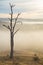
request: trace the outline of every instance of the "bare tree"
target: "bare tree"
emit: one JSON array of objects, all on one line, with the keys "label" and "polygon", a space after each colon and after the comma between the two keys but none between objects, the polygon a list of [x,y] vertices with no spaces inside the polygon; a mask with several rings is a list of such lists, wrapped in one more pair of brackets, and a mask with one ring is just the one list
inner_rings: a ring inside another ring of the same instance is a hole
[{"label": "bare tree", "polygon": [[9,19],[10,23],[10,27],[8,24],[8,26],[4,25],[3,26],[10,30],[11,42],[11,46],[10,57],[12,60],[13,56],[13,52],[14,40],[14,36],[17,32],[18,30],[19,32],[19,28],[15,31],[14,31],[17,21],[18,18],[21,13],[18,13],[16,18],[14,18],[15,19],[14,26],[12,22],[13,22],[13,8],[14,7],[16,6],[14,4],[13,6],[10,2],[10,8],[11,12],[10,15],[11,17]]}]

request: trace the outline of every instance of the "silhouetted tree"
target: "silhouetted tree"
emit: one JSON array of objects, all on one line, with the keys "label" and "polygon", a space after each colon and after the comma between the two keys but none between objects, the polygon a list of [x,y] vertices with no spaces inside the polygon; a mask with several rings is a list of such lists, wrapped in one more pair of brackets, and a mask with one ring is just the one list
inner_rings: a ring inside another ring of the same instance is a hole
[{"label": "silhouetted tree", "polygon": [[[4,25],[3,26],[10,30],[11,42],[11,46],[10,57],[12,60],[13,56],[13,52],[14,40],[14,35],[15,35],[18,30],[19,32],[19,27],[14,33],[14,31],[17,21],[18,18],[21,13],[18,13],[16,18],[14,18],[13,17],[13,7],[15,7],[15,5],[12,5],[10,2],[10,8],[11,12],[10,15],[11,17],[9,19],[10,23],[10,27],[8,24],[8,26]],[[15,21],[13,26],[13,22],[12,24],[13,20],[13,18]]]}]

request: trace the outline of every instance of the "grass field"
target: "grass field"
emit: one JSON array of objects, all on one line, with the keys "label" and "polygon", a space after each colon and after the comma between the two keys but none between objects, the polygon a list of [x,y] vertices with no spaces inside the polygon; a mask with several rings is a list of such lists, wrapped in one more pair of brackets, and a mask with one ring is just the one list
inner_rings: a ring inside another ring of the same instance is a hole
[{"label": "grass field", "polygon": [[40,54],[35,54],[37,55],[33,54],[33,53],[26,56],[27,55],[22,55],[25,53],[21,54],[23,53],[18,54],[20,53],[16,53],[13,59],[10,59],[8,55],[6,56],[2,55],[4,56],[0,56],[0,65],[43,65],[43,53],[42,55]]}]

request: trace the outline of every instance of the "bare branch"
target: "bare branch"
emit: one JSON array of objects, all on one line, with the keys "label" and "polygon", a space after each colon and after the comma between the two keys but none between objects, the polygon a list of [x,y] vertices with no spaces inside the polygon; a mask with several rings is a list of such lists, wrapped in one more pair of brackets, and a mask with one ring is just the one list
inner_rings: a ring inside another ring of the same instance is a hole
[{"label": "bare branch", "polygon": [[13,27],[13,31],[14,33],[14,29],[16,25],[16,20]]},{"label": "bare branch", "polygon": [[14,7],[16,5],[14,5],[10,3],[9,2],[10,7]]},{"label": "bare branch", "polygon": [[11,21],[10,17],[9,19],[8,17],[9,21]]},{"label": "bare branch", "polygon": [[[10,17],[9,19],[8,17],[9,21],[11,21]],[[14,18],[11,19],[14,20]]]},{"label": "bare branch", "polygon": [[18,18],[21,13],[18,13],[16,19],[15,17],[15,22],[13,28],[13,32],[16,25],[16,22]]},{"label": "bare branch", "polygon": [[18,13],[16,19],[15,17],[15,22],[16,22],[18,18],[21,13]]},{"label": "bare branch", "polygon": [[11,30],[9,26],[3,25],[5,27],[10,30]]},{"label": "bare branch", "polygon": [[14,5],[11,3],[9,3],[11,10],[10,16],[11,15],[13,14],[13,10],[12,10],[15,5]]},{"label": "bare branch", "polygon": [[16,18],[15,19],[16,22],[18,18],[21,13],[18,13]]},{"label": "bare branch", "polygon": [[19,28],[14,32],[13,36],[18,32],[20,28]]},{"label": "bare branch", "polygon": [[13,8],[15,5],[12,5]]}]

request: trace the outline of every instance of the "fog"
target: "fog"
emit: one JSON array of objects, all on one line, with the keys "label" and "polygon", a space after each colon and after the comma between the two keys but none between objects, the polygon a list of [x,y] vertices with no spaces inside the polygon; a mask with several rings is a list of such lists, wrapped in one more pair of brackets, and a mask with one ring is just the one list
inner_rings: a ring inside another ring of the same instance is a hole
[{"label": "fog", "polygon": [[[14,39],[14,50],[25,50],[38,51],[43,52],[43,24],[23,24],[20,30],[15,34]],[[0,27],[0,51],[3,51],[10,50],[10,34],[9,30],[6,29],[2,27]]]}]

